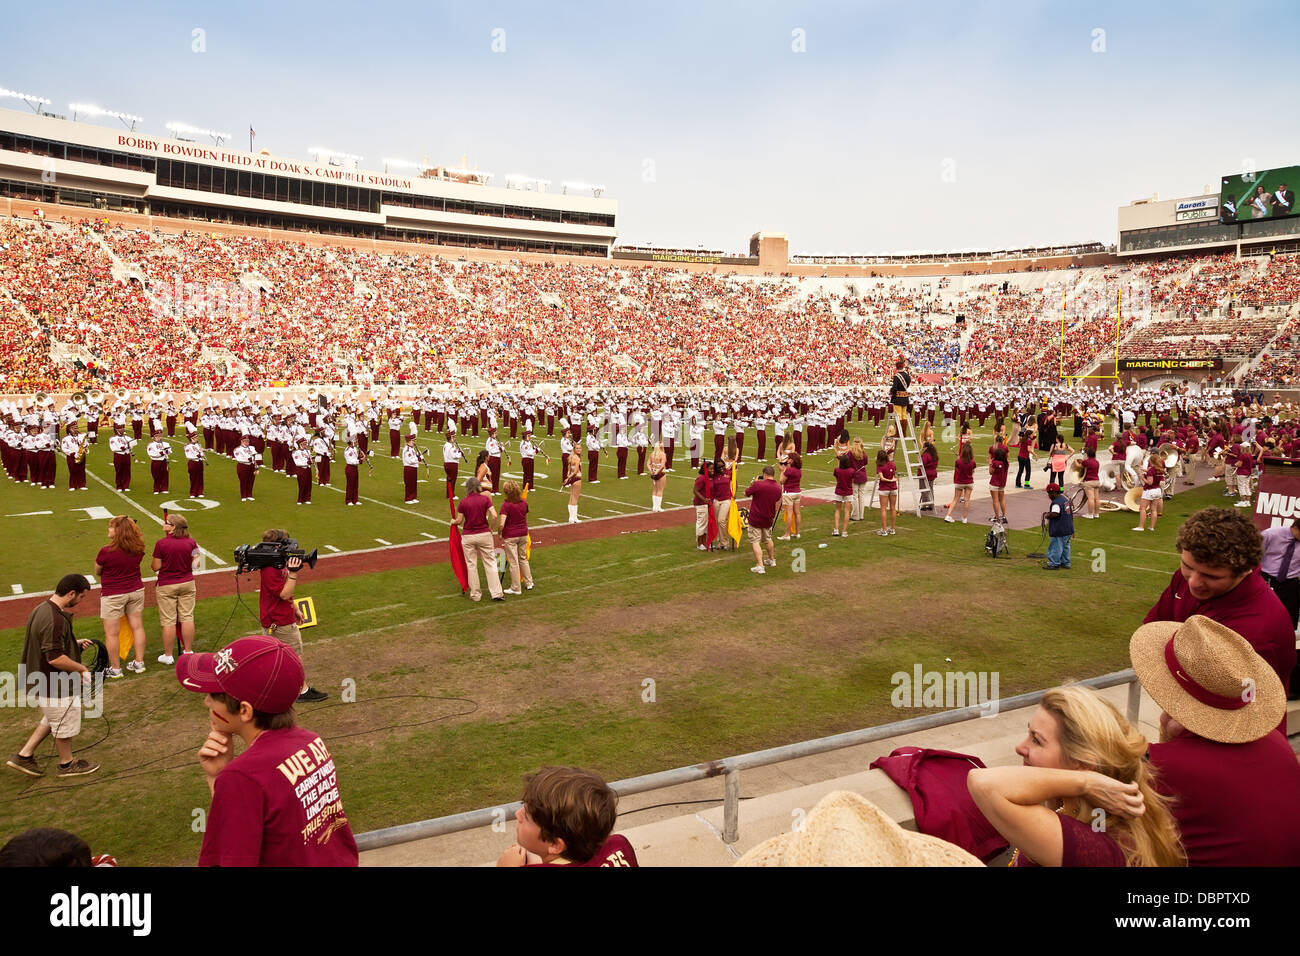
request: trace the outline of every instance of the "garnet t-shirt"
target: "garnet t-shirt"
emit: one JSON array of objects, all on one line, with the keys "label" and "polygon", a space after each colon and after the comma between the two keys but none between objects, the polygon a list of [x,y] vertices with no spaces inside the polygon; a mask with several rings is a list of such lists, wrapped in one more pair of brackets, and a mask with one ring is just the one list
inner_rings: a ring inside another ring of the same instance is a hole
[{"label": "garnet t-shirt", "polygon": [[[1062,867],[1124,867],[1126,863],[1123,851],[1115,841],[1103,832],[1094,831],[1090,826],[1061,812],[1058,816],[1062,831]],[[1039,867],[1037,863],[1020,852],[1016,858],[1016,867]]]},{"label": "garnet t-shirt", "polygon": [[974,475],[976,464],[973,459],[967,460],[962,458],[958,458],[955,465],[954,476],[954,485],[967,485],[973,483]]},{"label": "garnet t-shirt", "polygon": [[897,490],[896,472],[896,465],[892,462],[886,462],[877,466],[878,491],[887,492],[892,492]]},{"label": "garnet t-shirt", "polygon": [[307,729],[295,728],[263,731],[244,753],[234,759],[217,775],[199,862],[200,866],[246,867],[357,866],[359,853],[341,801],[334,761],[321,737]]},{"label": "garnet t-shirt", "polygon": [[152,558],[161,559],[161,566],[157,578],[157,586],[165,586],[193,581],[193,554],[198,551],[198,545],[191,537],[179,538],[169,536],[158,540],[153,549]]},{"label": "garnet t-shirt", "polygon": [[101,566],[100,580],[102,588],[101,596],[106,597],[115,595],[132,593],[143,588],[140,566],[143,560],[143,554],[133,555],[121,550],[104,546],[98,553],[95,562]]},{"label": "garnet t-shirt", "polygon": [[1084,459],[1084,481],[1095,481],[1099,480],[1099,461],[1094,457],[1089,457]]},{"label": "garnet t-shirt", "polygon": [[708,502],[711,489],[711,484],[709,478],[704,473],[696,477],[693,489],[693,504],[697,506],[705,504]]},{"label": "garnet t-shirt", "polygon": [[801,481],[802,471],[799,467],[789,466],[785,469],[783,476],[783,485],[785,494],[797,494],[801,493],[800,483]]},{"label": "garnet t-shirt", "polygon": [[487,513],[493,505],[487,496],[480,494],[466,496],[459,502],[458,510],[465,518],[463,533],[467,535],[486,533],[490,531],[487,521]]},{"label": "garnet t-shirt", "polygon": [[715,477],[713,481],[713,500],[718,501],[729,500],[732,498],[731,481],[729,474],[719,477]]},{"label": "garnet t-shirt", "polygon": [[1004,488],[1007,480],[1008,464],[1006,461],[996,460],[991,461],[989,466],[990,480],[990,486],[996,488]]},{"label": "garnet t-shirt", "polygon": [[753,482],[745,491],[745,496],[752,499],[749,511],[749,525],[759,529],[768,529],[772,528],[782,495],[781,485],[774,480],[760,479]]},{"label": "garnet t-shirt", "polygon": [[853,493],[852,482],[857,469],[853,467],[845,468],[836,467],[833,472],[836,484],[835,487],[835,495],[843,497],[851,496]]},{"label": "garnet t-shirt", "polygon": [[506,520],[501,535],[503,539],[525,537],[528,533],[526,517],[528,509],[528,505],[526,501],[521,500],[516,502],[504,502],[500,509]]}]

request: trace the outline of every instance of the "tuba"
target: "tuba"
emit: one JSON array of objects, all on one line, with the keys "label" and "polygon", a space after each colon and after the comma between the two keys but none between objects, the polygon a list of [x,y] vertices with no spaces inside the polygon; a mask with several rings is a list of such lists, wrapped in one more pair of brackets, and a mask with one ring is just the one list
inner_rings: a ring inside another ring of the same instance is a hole
[{"label": "tuba", "polygon": [[1142,487],[1134,487],[1127,490],[1124,499],[1124,508],[1130,511],[1136,512],[1140,512],[1140,503],[1143,492]]},{"label": "tuba", "polygon": [[78,391],[71,394],[70,399],[71,403],[78,408],[81,409],[88,405],[88,399],[86,393],[81,391]]},{"label": "tuba", "polygon": [[1083,483],[1085,471],[1084,458],[1080,455],[1074,455],[1070,460],[1067,466],[1065,474],[1068,480],[1074,483],[1079,484]]},{"label": "tuba", "polygon": [[104,396],[101,390],[92,388],[86,392],[86,396],[90,404],[101,405]]}]

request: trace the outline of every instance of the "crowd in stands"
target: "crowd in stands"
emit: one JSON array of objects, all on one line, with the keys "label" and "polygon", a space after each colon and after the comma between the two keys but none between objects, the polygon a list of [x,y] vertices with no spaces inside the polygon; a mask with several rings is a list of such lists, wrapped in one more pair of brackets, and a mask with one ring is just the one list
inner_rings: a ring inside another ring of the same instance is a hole
[{"label": "crowd in stands", "polygon": [[[1124,293],[1120,331],[1129,354],[1147,357],[1210,354],[1255,355],[1273,338],[1285,310],[1300,298],[1300,257],[1238,260],[1229,255],[1161,260],[1127,266],[971,282],[954,290],[951,277],[870,280],[826,288],[820,280],[764,279],[585,263],[476,262],[309,246],[296,242],[192,231],[177,235],[113,227],[103,222],[35,223],[13,219],[0,223],[0,341],[13,360],[0,371],[0,391],[58,391],[87,386],[216,389],[256,387],[271,382],[415,383],[448,381],[466,372],[492,382],[691,386],[883,382],[898,353],[909,354],[915,371],[968,380],[1017,382],[1081,371],[1114,346],[1116,293]],[[1268,359],[1268,375],[1294,376],[1294,360],[1283,353]],[[1062,349],[1061,292],[1065,291],[1068,320]],[[69,362],[98,365],[100,382]]]}]

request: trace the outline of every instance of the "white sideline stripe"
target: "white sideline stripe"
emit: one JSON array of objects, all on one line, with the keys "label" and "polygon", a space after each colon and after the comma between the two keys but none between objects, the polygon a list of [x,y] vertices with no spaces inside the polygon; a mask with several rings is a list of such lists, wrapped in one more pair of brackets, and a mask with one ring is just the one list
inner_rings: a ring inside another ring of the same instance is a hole
[{"label": "white sideline stripe", "polygon": [[11,587],[13,594],[17,595],[21,595],[23,592],[23,587],[19,584],[12,584]]},{"label": "white sideline stripe", "polygon": [[399,602],[399,603],[352,611],[351,614],[355,616],[381,611],[398,608],[407,606],[405,602]]},{"label": "white sideline stripe", "polygon": [[390,546],[393,543],[381,538],[376,538],[373,540],[383,545]]},{"label": "white sideline stripe", "polygon": [[668,556],[672,554],[673,553],[669,552],[634,559],[633,563],[638,563]]},{"label": "white sideline stripe", "polygon": [[328,544],[323,546],[331,552],[338,553],[340,549],[334,546]]},{"label": "white sideline stripe", "polygon": [[[382,632],[400,627],[408,627],[425,624],[456,615],[474,613],[484,613],[478,605],[472,603],[468,607],[403,623],[368,629],[368,630],[326,639],[332,641],[364,636]],[[680,565],[668,568],[639,574],[623,576],[620,580],[631,580],[671,573],[681,573]],[[572,594],[607,586],[604,581],[593,584],[546,593],[554,596]],[[728,555],[705,560],[701,563],[712,564],[724,561],[737,561],[736,555]],[[462,594],[439,595],[433,599],[454,598],[464,598]]]},{"label": "white sideline stripe", "polygon": [[420,535],[427,538],[431,540],[437,540],[435,535],[427,532],[420,532]]},{"label": "white sideline stripe", "polygon": [[556,520],[544,517],[540,517],[536,520],[550,524],[559,524]]},{"label": "white sideline stripe", "polygon": [[613,509],[605,509],[607,513],[618,515],[625,515],[627,512],[620,511]]},{"label": "white sideline stripe", "polygon": [[[163,519],[154,514],[152,510],[148,509],[134,501],[93,472],[88,469],[87,475],[129,504],[138,509],[145,515],[160,526],[164,525]],[[199,551],[209,560],[222,567],[227,566],[227,562],[223,560],[205,548],[199,547]]]},{"label": "white sideline stripe", "polygon": [[1150,572],[1168,576],[1171,572],[1166,569],[1160,570],[1137,566],[1123,566],[1128,569]]}]

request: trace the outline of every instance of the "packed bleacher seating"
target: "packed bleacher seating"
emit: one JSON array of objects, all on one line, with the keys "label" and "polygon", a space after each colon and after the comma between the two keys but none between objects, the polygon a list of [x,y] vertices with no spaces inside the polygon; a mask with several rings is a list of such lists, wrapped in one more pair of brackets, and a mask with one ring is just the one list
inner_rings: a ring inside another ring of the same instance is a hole
[{"label": "packed bleacher seating", "polygon": [[[1181,258],[1114,267],[990,276],[847,279],[755,278],[584,263],[481,262],[370,252],[235,235],[151,233],[94,222],[46,223],[15,220],[0,223],[0,335],[13,358],[0,374],[3,390],[63,390],[92,382],[87,366],[99,369],[98,384],[116,387],[227,388],[270,382],[428,382],[472,373],[487,381],[532,383],[561,377],[576,384],[699,386],[882,381],[900,351],[910,355],[915,371],[971,380],[1024,381],[1083,370],[1115,344],[1115,297],[1123,292],[1121,332],[1128,353],[1152,357],[1201,354],[1255,356],[1274,336],[1300,294],[1300,258]],[[1259,364],[1266,377],[1294,377],[1295,359],[1282,343]],[[1062,292],[1068,315],[1063,351],[1060,320]]]}]

